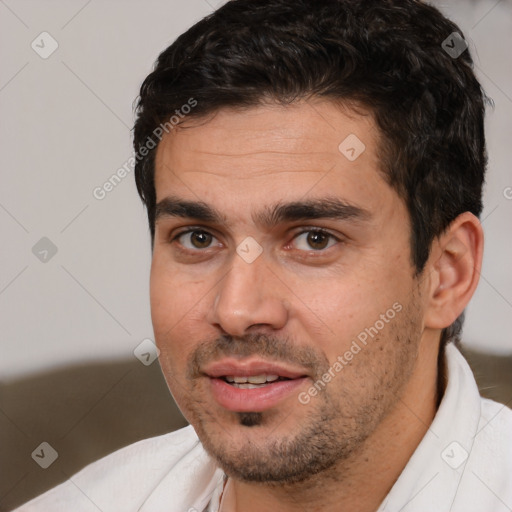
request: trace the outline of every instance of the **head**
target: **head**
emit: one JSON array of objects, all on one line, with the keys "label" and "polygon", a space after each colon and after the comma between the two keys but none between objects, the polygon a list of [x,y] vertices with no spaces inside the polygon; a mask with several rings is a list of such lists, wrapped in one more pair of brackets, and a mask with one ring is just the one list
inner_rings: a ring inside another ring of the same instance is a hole
[{"label": "head", "polygon": [[[474,272],[481,258],[481,231],[478,224],[486,159],[483,125],[484,96],[474,75],[468,49],[453,59],[441,44],[459,28],[432,7],[419,1],[285,0],[233,0],[188,30],[163,52],[141,89],[134,132],[136,184],[147,209],[153,249],[151,292],[153,322],[165,377],[182,411],[196,429],[204,445],[230,472],[248,480],[291,481],[304,479],[304,470],[320,472],[342,458],[349,458],[382,423],[406,388],[422,373],[417,361],[435,360],[443,345],[459,334],[463,309],[476,287]],[[273,387],[279,397],[241,401],[238,390],[230,396],[229,371],[270,373],[272,364],[284,380]],[[283,466],[269,464],[281,452]],[[317,394],[308,391],[317,382]]]}]

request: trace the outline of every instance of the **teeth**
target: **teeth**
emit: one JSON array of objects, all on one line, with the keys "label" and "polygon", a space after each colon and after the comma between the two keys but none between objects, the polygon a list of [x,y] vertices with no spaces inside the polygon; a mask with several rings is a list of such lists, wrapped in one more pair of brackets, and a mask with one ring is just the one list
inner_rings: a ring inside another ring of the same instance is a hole
[{"label": "teeth", "polygon": [[[239,384],[247,384],[245,383],[254,384],[264,384],[267,382],[272,382],[278,380],[279,376],[275,375],[271,375],[261,374],[263,375],[251,376],[247,377],[237,376],[226,376],[225,378],[227,382]],[[246,389],[251,389],[250,387]]]},{"label": "teeth", "polygon": [[257,385],[256,384],[246,383],[234,383],[233,385],[238,388],[243,389],[253,389],[261,387]]},{"label": "teeth", "polygon": [[247,379],[249,383],[254,384],[262,384],[266,382],[267,380],[267,376],[265,375],[261,375],[257,376],[251,376]]}]

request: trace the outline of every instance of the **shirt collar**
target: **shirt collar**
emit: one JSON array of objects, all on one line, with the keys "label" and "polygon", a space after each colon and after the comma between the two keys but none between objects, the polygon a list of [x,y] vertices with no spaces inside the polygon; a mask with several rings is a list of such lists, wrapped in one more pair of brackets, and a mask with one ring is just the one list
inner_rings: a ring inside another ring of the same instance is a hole
[{"label": "shirt collar", "polygon": [[450,510],[456,495],[459,483],[464,473],[465,462],[471,451],[478,428],[481,411],[480,395],[472,372],[468,364],[457,348],[450,342],[445,349],[445,358],[447,383],[444,395],[433,421],[428,430],[386,498],[377,512],[425,510]]}]

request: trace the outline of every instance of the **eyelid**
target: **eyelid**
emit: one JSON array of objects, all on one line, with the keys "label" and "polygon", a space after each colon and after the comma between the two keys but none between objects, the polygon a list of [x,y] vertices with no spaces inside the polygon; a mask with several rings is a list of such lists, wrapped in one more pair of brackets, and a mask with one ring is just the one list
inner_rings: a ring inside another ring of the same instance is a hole
[{"label": "eyelid", "polygon": [[337,236],[328,229],[320,226],[301,226],[295,236],[298,235],[305,233],[314,232],[319,232],[324,234],[329,235],[335,238],[339,238]]},{"label": "eyelid", "polygon": [[176,232],[169,236],[170,241],[173,241],[185,234],[198,231],[204,232],[210,234],[211,236],[215,236],[212,232],[210,228],[208,228],[201,226],[187,226],[182,228],[178,228]]}]

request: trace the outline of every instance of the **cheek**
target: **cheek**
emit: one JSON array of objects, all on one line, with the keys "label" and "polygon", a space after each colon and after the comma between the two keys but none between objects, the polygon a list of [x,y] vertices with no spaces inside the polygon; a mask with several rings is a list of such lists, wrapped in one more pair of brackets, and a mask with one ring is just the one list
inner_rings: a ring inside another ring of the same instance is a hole
[{"label": "cheek", "polygon": [[305,328],[312,343],[322,350],[331,362],[348,350],[354,340],[370,341],[377,334],[385,339],[389,337],[391,324],[395,324],[405,298],[410,291],[405,275],[398,279],[395,274],[391,280],[379,265],[379,271],[372,274],[368,266],[359,273],[356,269],[328,279],[295,282],[294,289],[298,299],[296,312],[300,323]]},{"label": "cheek", "polygon": [[212,296],[208,292],[211,287],[206,282],[198,281],[192,281],[182,272],[178,272],[168,265],[163,265],[159,260],[154,258],[151,269],[150,288],[151,315],[156,342],[161,352],[161,364],[172,373],[185,371],[187,359],[197,342],[205,340],[205,311]]},{"label": "cheek", "polygon": [[163,355],[172,347],[172,343],[169,343],[175,336],[177,328],[179,328],[180,319],[186,318],[187,305],[188,301],[183,293],[187,288],[180,287],[175,275],[154,259],[151,269],[150,290],[151,315],[156,341]]},{"label": "cheek", "polygon": [[201,292],[201,287],[187,279],[185,273],[180,271],[176,266],[168,263],[165,258],[155,253],[151,266],[150,283],[150,297],[152,317],[154,328],[160,332],[164,332],[170,329],[182,319],[185,319],[188,311],[192,309],[194,304],[198,301],[197,295]]}]

